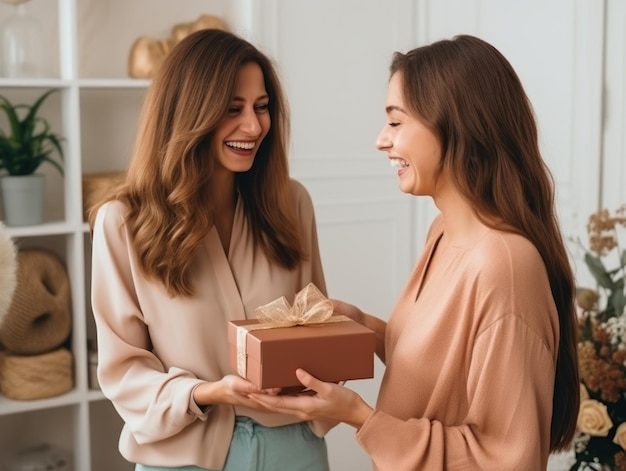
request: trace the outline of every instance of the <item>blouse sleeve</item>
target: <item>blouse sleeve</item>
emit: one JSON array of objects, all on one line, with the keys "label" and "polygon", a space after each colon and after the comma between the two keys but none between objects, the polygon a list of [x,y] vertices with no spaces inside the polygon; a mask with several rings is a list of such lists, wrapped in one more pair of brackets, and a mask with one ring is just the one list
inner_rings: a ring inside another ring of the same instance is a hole
[{"label": "blouse sleeve", "polygon": [[[494,469],[527,471],[542,469],[541,457],[548,455],[543,438],[550,429],[554,372],[552,356],[543,341],[523,320],[514,315],[506,315],[481,333],[475,341],[467,384],[468,416],[462,425],[452,426],[426,418],[402,420],[375,409],[357,433],[357,440],[372,458],[378,469],[450,469],[459,470]],[[450,390],[450,400],[455,401],[454,392]]]},{"label": "blouse sleeve", "polygon": [[163,440],[176,434],[197,419],[207,420],[207,413],[200,410],[193,400],[193,389],[203,382],[189,372],[178,368],[170,368],[167,372],[157,357],[152,353],[149,333],[135,289],[135,279],[142,276],[132,262],[133,250],[123,220],[123,204],[111,201],[99,210],[94,226],[92,248],[92,307],[97,329],[98,351],[98,378],[104,395],[111,401],[138,443],[142,444]]}]

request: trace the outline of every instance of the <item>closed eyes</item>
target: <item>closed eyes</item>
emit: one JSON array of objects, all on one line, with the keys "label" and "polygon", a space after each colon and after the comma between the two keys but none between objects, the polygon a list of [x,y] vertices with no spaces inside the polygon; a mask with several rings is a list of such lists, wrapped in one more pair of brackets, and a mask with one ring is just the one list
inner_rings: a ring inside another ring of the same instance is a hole
[{"label": "closed eyes", "polygon": [[[255,105],[254,108],[255,113],[260,114],[267,112],[269,109],[269,103],[265,103],[263,104]],[[228,108],[227,113],[230,116],[235,116],[239,114],[243,109],[243,107],[237,106],[232,106]]]}]

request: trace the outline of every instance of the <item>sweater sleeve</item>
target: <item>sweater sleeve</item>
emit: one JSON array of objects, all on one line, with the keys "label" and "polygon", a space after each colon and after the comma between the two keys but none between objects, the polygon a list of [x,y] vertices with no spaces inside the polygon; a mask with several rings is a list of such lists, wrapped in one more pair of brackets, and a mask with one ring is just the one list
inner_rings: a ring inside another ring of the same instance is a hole
[{"label": "sweater sleeve", "polygon": [[167,372],[157,357],[152,353],[148,326],[144,323],[142,310],[135,288],[135,277],[141,276],[132,263],[132,248],[123,220],[123,205],[117,201],[105,205],[99,211],[94,225],[92,249],[92,308],[96,323],[98,340],[98,378],[104,395],[111,401],[138,443],[142,444],[163,440],[176,434],[197,419],[207,420],[207,412],[202,412],[192,399],[193,389],[203,382],[189,372],[178,368],[170,368]]},{"label": "sweater sleeve", "polygon": [[547,455],[545,436],[550,434],[554,372],[552,355],[540,337],[521,319],[514,315],[506,315],[495,322],[479,335],[474,344],[467,383],[468,413],[462,424],[450,425],[426,418],[402,420],[378,410],[372,413],[357,433],[357,440],[368,453],[379,470],[416,470],[427,469],[536,471],[545,467],[541,457]]}]

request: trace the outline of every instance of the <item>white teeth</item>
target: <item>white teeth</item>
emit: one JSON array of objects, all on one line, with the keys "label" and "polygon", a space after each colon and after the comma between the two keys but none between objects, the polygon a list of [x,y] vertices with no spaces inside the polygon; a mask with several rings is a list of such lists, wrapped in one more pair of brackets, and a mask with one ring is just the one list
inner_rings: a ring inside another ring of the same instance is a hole
[{"label": "white teeth", "polygon": [[391,167],[407,167],[409,166],[407,162],[401,159],[390,158],[390,163]]},{"label": "white teeth", "polygon": [[235,141],[231,142],[226,142],[226,145],[233,148],[238,149],[249,150],[253,149],[255,145],[254,142],[240,142]]}]

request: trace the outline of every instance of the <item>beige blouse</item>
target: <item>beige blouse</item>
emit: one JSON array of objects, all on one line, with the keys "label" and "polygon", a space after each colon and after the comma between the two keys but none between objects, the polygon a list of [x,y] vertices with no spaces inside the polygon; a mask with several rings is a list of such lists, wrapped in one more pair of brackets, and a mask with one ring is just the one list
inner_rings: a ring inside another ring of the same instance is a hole
[{"label": "beige blouse", "polygon": [[521,236],[492,230],[475,245],[464,247],[447,247],[439,256],[440,264],[430,271],[428,284],[422,284],[431,255],[443,232],[442,221],[435,221],[424,250],[391,315],[386,332],[386,368],[376,408],[357,433],[357,440],[372,458],[376,469],[383,471],[448,470],[540,471],[546,469],[549,452],[552,402],[559,337],[558,318],[543,261],[535,247]]},{"label": "beige blouse", "polygon": [[260,249],[253,252],[253,237],[244,215],[241,200],[237,203],[228,257],[224,252],[215,228],[211,229],[198,254],[193,270],[195,294],[192,298],[170,298],[160,283],[148,280],[141,273],[124,220],[126,209],[120,201],[109,202],[98,211],[93,234],[92,283],[92,307],[96,323],[99,356],[98,377],[102,390],[125,422],[119,444],[120,453],[130,462],[150,465],[173,466],[193,465],[213,469],[222,469],[228,450],[236,414],[251,417],[263,424],[273,426],[296,422],[295,417],[267,413],[224,405],[216,405],[203,414],[192,398],[193,389],[205,381],[215,381],[232,372],[228,360],[227,321],[254,317],[255,308],[284,295],[292,303],[295,293],[312,281],[326,294],[326,288],[320,258],[313,205],[309,194],[299,182],[292,181],[291,190],[298,217],[299,227],[308,257],[297,269],[291,271],[273,264]]}]

